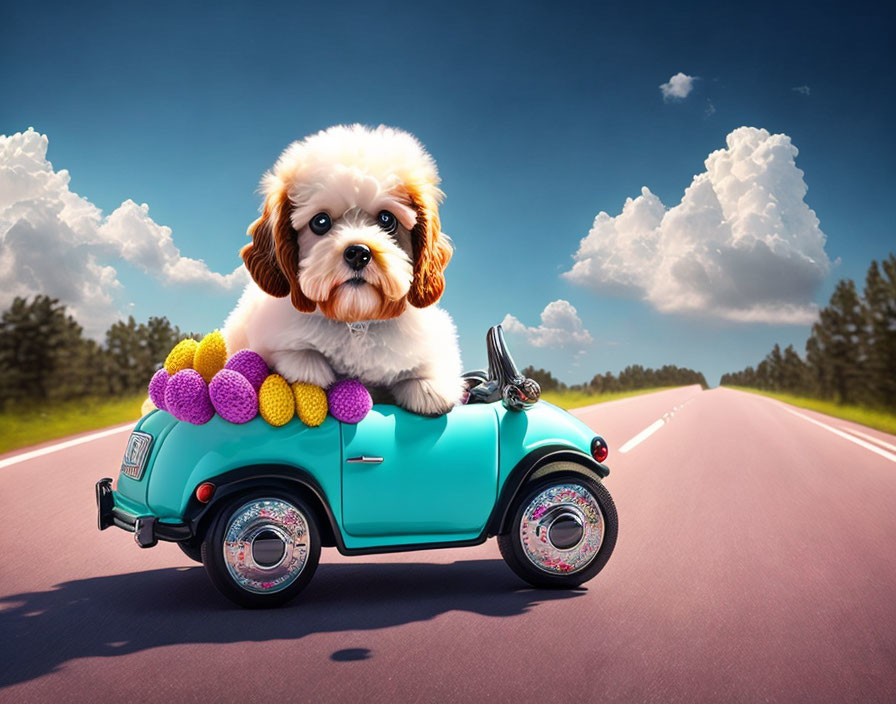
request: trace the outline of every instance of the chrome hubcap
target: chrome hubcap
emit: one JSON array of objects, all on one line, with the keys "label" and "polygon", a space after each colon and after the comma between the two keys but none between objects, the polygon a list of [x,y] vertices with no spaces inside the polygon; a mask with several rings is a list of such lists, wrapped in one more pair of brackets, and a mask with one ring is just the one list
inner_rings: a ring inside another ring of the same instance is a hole
[{"label": "chrome hubcap", "polygon": [[602,544],[604,533],[604,519],[596,499],[586,487],[573,482],[548,487],[535,496],[525,508],[520,525],[520,540],[524,553],[531,563],[543,571],[554,574],[569,574],[585,568],[596,556]]},{"label": "chrome hubcap", "polygon": [[280,565],[286,554],[285,548],[288,538],[278,531],[267,528],[255,535],[251,543],[252,557],[258,567],[262,569],[272,569]]},{"label": "chrome hubcap", "polygon": [[548,529],[548,540],[556,549],[567,550],[572,548],[580,543],[584,535],[584,527],[580,512],[575,513],[560,509],[559,515],[552,521]]},{"label": "chrome hubcap", "polygon": [[308,522],[302,512],[290,503],[281,499],[263,498],[253,500],[240,507],[232,516],[225,532],[223,547],[224,558],[230,575],[241,588],[254,593],[270,593],[279,591],[289,586],[301,573],[307,561],[309,542]]}]

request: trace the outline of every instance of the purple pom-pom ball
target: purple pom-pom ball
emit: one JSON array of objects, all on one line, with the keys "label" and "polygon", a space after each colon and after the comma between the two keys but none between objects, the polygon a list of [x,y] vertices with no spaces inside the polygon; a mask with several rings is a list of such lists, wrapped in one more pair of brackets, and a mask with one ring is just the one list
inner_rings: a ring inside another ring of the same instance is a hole
[{"label": "purple pom-pom ball", "polygon": [[208,387],[198,371],[191,369],[183,369],[174,375],[168,380],[165,391],[165,402],[168,412],[181,421],[199,425],[207,423],[215,414],[215,410],[210,400]]},{"label": "purple pom-pom ball", "polygon": [[165,368],[160,368],[153,376],[149,384],[148,391],[149,398],[158,409],[167,410],[167,406],[165,400],[165,392],[170,376]]},{"label": "purple pom-pom ball", "polygon": [[243,349],[232,355],[225,365],[225,369],[237,372],[247,379],[257,393],[264,381],[270,373],[269,367],[262,357],[257,353],[248,349]]},{"label": "purple pom-pom ball", "polygon": [[258,414],[258,399],[256,391],[249,380],[240,373],[234,370],[225,368],[221,370],[214,376],[209,385],[209,394],[212,405],[220,416],[231,423],[240,424],[248,422]]},{"label": "purple pom-pom ball", "polygon": [[352,379],[348,379],[337,382],[329,388],[327,395],[329,410],[333,417],[342,422],[352,424],[358,423],[368,414],[372,407],[372,399],[370,393],[360,381]]}]

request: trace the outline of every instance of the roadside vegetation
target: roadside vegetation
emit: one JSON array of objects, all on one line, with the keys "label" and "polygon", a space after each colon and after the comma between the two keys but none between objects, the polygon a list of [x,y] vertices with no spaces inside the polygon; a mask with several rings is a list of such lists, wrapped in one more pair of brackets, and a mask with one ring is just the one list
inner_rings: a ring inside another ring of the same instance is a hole
[{"label": "roadside vegetation", "polygon": [[61,401],[49,401],[41,404],[17,407],[13,405],[0,412],[0,454],[31,445],[75,434],[121,424],[139,419],[145,392],[120,398],[104,398],[89,397],[77,400]]},{"label": "roadside vegetation", "polygon": [[150,317],[146,323],[137,323],[133,317],[115,323],[104,333],[102,344],[86,337],[82,328],[58,300],[41,294],[29,300],[17,296],[0,318],[0,409],[94,397],[101,398],[119,398],[145,391],[148,381],[174,345],[186,335],[164,317]]},{"label": "roadside vegetation", "polygon": [[896,435],[896,413],[854,405],[843,405],[831,401],[785,393],[738,386],[727,386],[730,388],[770,397],[792,405],[857,423],[889,433]]},{"label": "roadside vegetation", "polygon": [[647,388],[635,390],[600,393],[591,393],[570,390],[560,391],[549,391],[542,393],[542,399],[568,410],[600,403],[667,390],[679,387],[675,386],[665,386],[667,387]]},{"label": "roadside vegetation", "polygon": [[138,418],[148,381],[173,346],[185,335],[165,318],[151,317],[144,323],[137,323],[133,317],[115,323],[104,334],[102,344],[86,337],[81,327],[58,300],[39,294],[31,299],[17,297],[0,318],[0,453],[64,436],[123,423]]},{"label": "roadside vegetation", "polygon": [[592,396],[622,392],[638,391],[698,384],[705,388],[707,384],[703,374],[690,369],[667,364],[659,369],[646,368],[640,365],[629,365],[616,376],[610,371],[594,375],[590,381],[581,384],[567,385],[554,377],[549,371],[528,366],[522,370],[522,374],[538,382],[543,392],[579,393]]},{"label": "roadside vegetation", "polygon": [[568,386],[554,377],[549,371],[529,366],[522,370],[522,374],[538,382],[542,390],[542,398],[563,408],[570,409],[668,389],[688,385],[698,384],[706,388],[706,381],[702,373],[672,365],[666,365],[658,369],[646,368],[640,365],[630,365],[616,375],[609,371],[603,374],[595,374],[591,380],[582,384]]},{"label": "roadside vegetation", "polygon": [[805,356],[801,356],[791,345],[782,351],[777,343],[761,363],[738,372],[723,374],[721,385],[760,391],[795,405],[854,421],[894,433],[896,429],[892,420],[896,411],[896,255],[892,254],[879,264],[873,260],[867,272],[863,294],[859,295],[855,282],[845,278],[838,283],[827,306],[821,310],[805,346]]}]

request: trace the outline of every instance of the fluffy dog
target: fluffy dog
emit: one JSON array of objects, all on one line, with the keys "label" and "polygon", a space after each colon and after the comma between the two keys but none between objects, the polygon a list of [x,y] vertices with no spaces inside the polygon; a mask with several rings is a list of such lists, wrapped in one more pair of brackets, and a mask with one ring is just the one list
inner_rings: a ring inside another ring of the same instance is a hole
[{"label": "fluffy dog", "polygon": [[253,241],[240,251],[252,279],[225,325],[224,334],[229,350],[252,348],[290,382],[299,381],[327,387],[339,378],[356,377],[367,385],[388,390],[398,404],[415,413],[434,416],[446,412],[460,400],[464,389],[456,330],[448,313],[434,305],[445,287],[444,271],[453,252],[449,238],[441,232],[438,207],[443,195],[434,161],[410,133],[383,126],[373,129],[356,125],[333,127],[290,145],[260,183],[265,199],[262,216],[247,229]]}]

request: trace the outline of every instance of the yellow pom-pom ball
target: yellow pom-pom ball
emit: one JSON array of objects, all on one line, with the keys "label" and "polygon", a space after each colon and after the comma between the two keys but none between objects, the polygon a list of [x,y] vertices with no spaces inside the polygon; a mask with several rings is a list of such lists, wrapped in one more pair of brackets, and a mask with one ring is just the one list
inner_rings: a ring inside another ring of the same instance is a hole
[{"label": "yellow pom-pom ball", "polygon": [[197,341],[191,338],[187,338],[178,343],[170,352],[165,361],[164,366],[171,376],[184,369],[189,369],[193,368],[195,354],[198,347]]},{"label": "yellow pom-pom ball", "polygon": [[198,345],[193,362],[193,368],[198,372],[208,384],[216,373],[223,368],[227,360],[227,353],[225,341],[220,331],[216,330],[204,337]]},{"label": "yellow pom-pom ball", "polygon": [[300,420],[308,426],[315,427],[321,425],[325,420],[328,410],[328,404],[325,391],[320,387],[312,384],[297,382],[292,385],[292,389],[295,399],[296,412]]},{"label": "yellow pom-pom ball", "polygon": [[264,381],[258,392],[259,412],[266,422],[274,426],[283,426],[293,418],[295,411],[295,400],[289,385],[283,377],[277,374],[271,374]]}]

